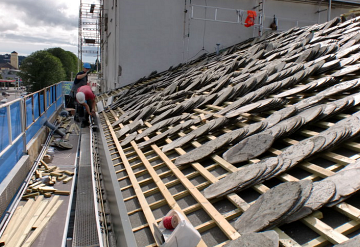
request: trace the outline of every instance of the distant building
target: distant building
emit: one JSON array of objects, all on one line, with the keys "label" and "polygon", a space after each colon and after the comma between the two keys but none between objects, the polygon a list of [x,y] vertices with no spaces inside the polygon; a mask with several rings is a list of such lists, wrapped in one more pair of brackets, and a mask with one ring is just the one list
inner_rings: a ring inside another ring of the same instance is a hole
[{"label": "distant building", "polygon": [[0,55],[0,74],[3,81],[1,82],[6,82],[7,86],[11,84],[15,85],[19,82],[22,82],[21,77],[20,79],[17,73],[18,71],[19,73],[19,57],[17,52],[15,51],[14,51],[10,54]]},{"label": "distant building", "polygon": [[10,58],[10,62],[0,63],[0,71],[1,77],[3,81],[2,82],[6,83],[6,86],[10,86],[10,84],[16,85],[17,82],[21,80],[17,74],[20,70],[18,70],[19,66],[18,53],[16,53],[15,51],[11,53]]},{"label": "distant building", "polygon": [[[13,80],[17,78],[19,78],[18,74],[17,76],[17,72],[20,72],[21,71],[13,68],[1,68],[1,74],[3,79]],[[0,65],[1,67],[1,63]]]},{"label": "distant building", "polygon": [[[0,79],[1,85],[2,87],[4,82],[5,83],[4,86],[6,86],[6,87],[19,85],[18,83],[22,84],[22,80],[17,74],[20,70],[15,69],[9,64],[5,64],[5,66],[1,66],[4,64],[0,64],[0,72],[2,79]],[[9,66],[6,66],[7,65]],[[5,67],[7,68],[4,68]],[[10,67],[12,68],[9,68]]]},{"label": "distant building", "polygon": [[17,69],[19,68],[19,64],[18,53],[15,51],[14,51],[11,53],[10,64]]},{"label": "distant building", "polygon": [[[23,56],[18,56],[18,55],[15,51],[10,54],[0,54],[0,65],[5,66],[2,64],[6,63],[11,64],[17,64],[17,67],[15,66],[12,67],[14,68],[18,68],[22,66],[21,65],[22,61],[27,57]],[[15,56],[17,56],[17,60],[19,60],[16,62]],[[12,59],[14,60],[12,63]]]},{"label": "distant building", "polygon": [[11,70],[18,69],[16,68],[9,63],[0,63],[0,69],[1,71],[6,70],[13,69]]}]

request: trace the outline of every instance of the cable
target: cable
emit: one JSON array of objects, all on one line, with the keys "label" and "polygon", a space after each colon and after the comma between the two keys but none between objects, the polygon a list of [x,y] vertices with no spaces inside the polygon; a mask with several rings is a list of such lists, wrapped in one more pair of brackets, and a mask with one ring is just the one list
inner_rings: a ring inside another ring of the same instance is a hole
[{"label": "cable", "polygon": [[202,51],[206,51],[204,52],[207,53],[209,52],[207,51],[203,48],[193,56],[190,58],[189,57],[188,63],[190,61],[195,57]]},{"label": "cable", "polygon": [[205,7],[206,5],[205,10],[205,16],[204,20],[205,19],[204,23],[203,38],[203,45],[202,50],[206,50],[204,49],[205,37],[206,29],[206,25],[207,21],[206,23],[207,9],[207,0],[205,0]]},{"label": "cable", "polygon": [[186,29],[186,16],[187,12],[186,5],[187,7],[186,1],[188,0],[185,0],[184,7],[184,15],[183,26],[184,24],[183,29],[183,57],[182,61],[184,61],[185,57],[185,45]]},{"label": "cable", "polygon": [[205,7],[206,5],[205,9],[204,24],[203,36],[203,40],[202,49],[189,59],[188,60],[188,61],[191,60],[199,54],[200,52],[205,51],[205,53],[209,53],[205,48],[205,40],[206,26],[207,20],[206,22],[207,8],[207,0],[205,0]]},{"label": "cable", "polygon": [[[195,55],[190,58],[187,59],[187,62],[191,61],[193,58],[197,56],[200,52],[204,51],[205,53],[209,53],[205,48],[205,40],[206,26],[207,5],[207,0],[205,0],[205,12],[204,23],[203,36],[203,40],[202,49],[195,54]],[[187,53],[189,53],[190,31],[190,19],[191,19],[189,16],[188,33],[188,40]],[[191,0],[190,1],[190,6],[191,4]]]},{"label": "cable", "polygon": [[[188,26],[187,41],[187,58],[189,54],[189,49],[190,37],[189,39],[190,35],[190,26],[191,18],[189,14],[188,15]],[[191,0],[190,1],[190,5],[188,6],[191,6],[191,2],[192,4]],[[185,59],[184,60],[185,62]]]}]

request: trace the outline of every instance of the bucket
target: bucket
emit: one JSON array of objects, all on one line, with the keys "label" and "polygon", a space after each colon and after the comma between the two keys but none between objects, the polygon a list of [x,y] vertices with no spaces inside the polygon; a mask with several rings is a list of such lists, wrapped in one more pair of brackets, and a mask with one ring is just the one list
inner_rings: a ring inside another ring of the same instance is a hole
[{"label": "bucket", "polygon": [[196,247],[201,239],[200,233],[193,227],[191,223],[187,221],[183,215],[175,210],[170,210],[167,214],[162,220],[158,227],[155,223],[154,226],[155,239],[159,247]]}]

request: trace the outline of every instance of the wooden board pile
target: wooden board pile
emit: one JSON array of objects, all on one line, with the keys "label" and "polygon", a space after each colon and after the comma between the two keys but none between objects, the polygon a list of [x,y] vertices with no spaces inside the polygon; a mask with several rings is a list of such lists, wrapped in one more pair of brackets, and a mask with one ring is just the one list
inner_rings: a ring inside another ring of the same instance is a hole
[{"label": "wooden board pile", "polygon": [[[31,246],[54,214],[64,201],[60,199],[60,195],[70,195],[70,191],[55,188],[57,183],[67,184],[73,179],[74,171],[63,170],[56,166],[50,164],[53,158],[51,150],[49,148],[44,156],[43,156],[35,170],[21,199],[27,202],[20,202],[19,206],[15,210],[3,234],[0,239],[0,246],[4,245],[9,247],[24,246]],[[67,134],[62,138],[51,142],[51,145],[64,149],[69,149],[73,147],[68,141],[69,136],[78,125],[72,124],[69,118],[59,116],[57,122],[61,124],[57,127]],[[65,145],[59,145],[60,142]]]},{"label": "wooden board pile", "polygon": [[61,205],[63,201],[59,200],[59,196],[55,196],[50,199],[45,199],[42,194],[35,199],[29,199],[26,204],[17,208],[11,220],[5,230],[0,240],[0,245],[4,245],[8,247],[24,247],[31,246],[36,239],[54,214]]},{"label": "wooden board pile", "polygon": [[69,195],[70,191],[59,190],[53,187],[57,182],[61,182],[65,184],[73,179],[74,172],[66,170],[62,170],[55,166],[50,166],[41,160],[38,167],[35,171],[34,175],[33,175],[28,187],[25,192],[22,198],[24,199],[33,198],[40,195],[44,195],[45,198],[51,197],[52,194],[63,195]]}]

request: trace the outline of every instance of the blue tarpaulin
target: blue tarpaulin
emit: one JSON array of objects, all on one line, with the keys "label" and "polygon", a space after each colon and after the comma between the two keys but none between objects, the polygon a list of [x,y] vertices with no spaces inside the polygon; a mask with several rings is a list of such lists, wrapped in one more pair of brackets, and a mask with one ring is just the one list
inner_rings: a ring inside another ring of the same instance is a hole
[{"label": "blue tarpaulin", "polygon": [[[0,157],[0,184],[6,176],[20,159],[25,152],[24,147],[23,138],[19,138],[15,143],[15,141],[22,133],[21,118],[22,120],[21,111],[21,100],[13,103],[8,107],[0,107],[0,152],[1,152],[8,148]],[[62,82],[42,92],[34,94],[33,97],[27,97],[25,100],[25,114],[24,118],[26,121],[26,143],[28,143],[36,134],[41,128],[46,120],[50,118],[55,112],[58,109],[62,106],[64,101],[63,92],[64,88]],[[11,126],[8,126],[9,122],[7,110],[10,110],[11,121]],[[11,132],[12,145],[10,145],[9,129]],[[46,102],[45,102],[44,92],[46,93]]]},{"label": "blue tarpaulin", "polygon": [[13,143],[7,151],[0,158],[0,182],[2,182],[6,177],[15,165],[20,159],[23,155],[23,142],[21,138],[16,141],[18,142]]},{"label": "blue tarpaulin", "polygon": [[15,140],[21,133],[21,109],[20,111],[21,102],[19,101],[14,103],[10,106],[11,112],[11,126],[12,136],[12,140]]},{"label": "blue tarpaulin", "polygon": [[26,127],[29,127],[33,122],[33,115],[32,113],[33,109],[32,104],[32,100],[31,98],[27,98],[25,101],[26,107]]},{"label": "blue tarpaulin", "polygon": [[9,144],[9,131],[8,120],[7,107],[3,107],[1,108],[0,109],[0,139],[1,137],[0,146],[0,152],[4,150]]}]

